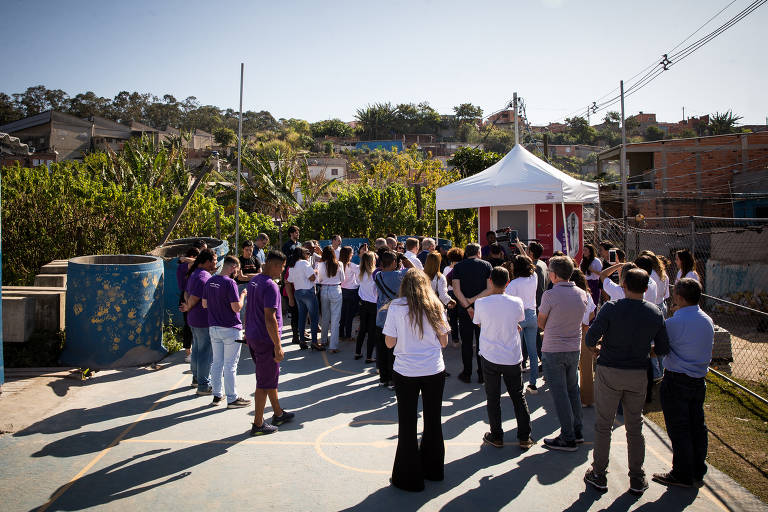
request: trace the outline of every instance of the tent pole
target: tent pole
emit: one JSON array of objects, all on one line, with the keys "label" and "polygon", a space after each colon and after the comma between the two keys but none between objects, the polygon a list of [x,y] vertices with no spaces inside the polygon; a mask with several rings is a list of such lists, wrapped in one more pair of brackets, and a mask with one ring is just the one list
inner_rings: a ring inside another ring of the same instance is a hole
[{"label": "tent pole", "polygon": [[435,243],[438,244],[439,240],[439,223],[438,225],[439,219],[439,211],[436,205],[435,218],[436,223],[435,228]]},{"label": "tent pole", "polygon": [[561,201],[563,222],[564,234],[564,239],[566,246],[566,255],[570,257],[570,248],[566,218],[565,208],[564,193],[563,187],[561,181]]}]

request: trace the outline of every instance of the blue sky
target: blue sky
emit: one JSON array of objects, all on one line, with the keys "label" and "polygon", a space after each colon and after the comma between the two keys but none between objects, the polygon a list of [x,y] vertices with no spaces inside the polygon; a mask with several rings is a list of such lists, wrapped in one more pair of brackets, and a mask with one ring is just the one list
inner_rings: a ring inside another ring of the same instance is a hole
[{"label": "blue sky", "polygon": [[[502,108],[516,90],[526,102],[528,116],[535,125],[557,120],[598,99],[651,63],[690,34],[731,0],[619,1],[526,0],[516,1],[391,0],[384,2],[358,1],[143,1],[61,1],[3,0],[0,33],[6,46],[18,53],[0,74],[0,91],[10,94],[38,84],[63,89],[72,95],[89,90],[110,98],[122,90],[172,94],[179,99],[194,95],[203,104],[238,108],[239,62],[245,62],[244,110],[269,110],[277,118],[297,117],[313,121],[334,117],[352,121],[356,109],[374,102],[428,102],[441,113],[451,113],[453,106],[467,101],[479,105],[488,113]],[[626,112],[656,112],[659,120],[678,121],[685,106],[687,116],[731,109],[749,123],[766,123],[768,96],[764,93],[768,75],[764,42],[768,11],[767,4],[627,100]],[[738,0],[691,42],[749,4],[747,0]]]}]

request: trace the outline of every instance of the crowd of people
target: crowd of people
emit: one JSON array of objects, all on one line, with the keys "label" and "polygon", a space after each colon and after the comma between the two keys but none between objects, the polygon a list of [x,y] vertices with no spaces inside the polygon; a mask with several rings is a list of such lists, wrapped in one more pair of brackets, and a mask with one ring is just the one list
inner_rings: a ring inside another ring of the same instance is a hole
[{"label": "crowd of people", "polygon": [[[409,491],[423,490],[426,480],[443,480],[444,452],[440,410],[447,373],[442,353],[451,341],[461,349],[462,370],[456,378],[470,384],[474,373],[485,390],[489,429],[482,441],[499,449],[504,446],[501,411],[502,380],[514,406],[519,447],[525,450],[536,444],[526,397],[546,383],[560,427],[559,435],[542,440],[553,451],[577,451],[584,440],[583,407],[595,407],[593,461],[583,480],[598,490],[605,491],[612,425],[617,414],[623,414],[627,434],[630,492],[641,494],[648,486],[643,467],[645,451],[641,415],[655,383],[660,382],[660,398],[674,454],[671,471],[652,477],[664,485],[693,486],[700,482],[706,471],[707,434],[703,410],[705,377],[711,357],[714,332],[712,321],[698,306],[703,291],[692,254],[684,249],[675,254],[676,277],[670,279],[671,261],[644,250],[631,263],[614,243],[584,244],[580,263],[558,251],[543,262],[544,247],[539,242],[499,244],[493,231],[486,234],[489,244],[453,248],[428,237],[410,237],[401,244],[393,233],[358,248],[359,263],[353,263],[354,251],[338,234],[322,249],[316,240],[300,241],[298,226],[291,226],[282,251],[268,250],[269,238],[264,234],[243,244],[241,258],[226,256],[217,275],[217,255],[202,243],[195,244],[179,262],[180,308],[185,314],[185,342],[197,395],[213,395],[213,404],[236,408],[251,405],[234,387],[241,342],[248,345],[256,373],[255,416],[250,435],[271,434],[295,416],[280,407],[277,390],[282,350],[283,306],[290,314],[292,342],[300,349],[341,353],[341,341],[354,341],[353,359],[376,365],[380,386],[395,390],[400,430],[391,484]],[[424,428],[420,444],[417,440],[418,396],[422,399]],[[263,419],[267,398],[274,412],[270,423]],[[356,340],[351,329],[356,315],[360,317]]]}]

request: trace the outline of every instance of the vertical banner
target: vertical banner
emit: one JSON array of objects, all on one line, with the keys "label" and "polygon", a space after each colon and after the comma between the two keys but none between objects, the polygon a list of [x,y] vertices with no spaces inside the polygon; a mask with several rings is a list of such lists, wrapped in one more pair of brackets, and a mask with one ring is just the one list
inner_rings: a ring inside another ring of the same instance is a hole
[{"label": "vertical banner", "polygon": [[554,231],[553,220],[553,213],[554,209],[552,204],[537,204],[535,207],[535,222],[536,228],[535,233],[535,237],[543,247],[542,259],[551,257],[554,250],[554,244],[553,235]]},{"label": "vertical banner", "polygon": [[486,238],[486,234],[490,229],[490,207],[480,207],[478,213],[478,243],[482,246],[488,245],[488,242]]},{"label": "vertical banner", "polygon": [[[565,214],[568,233],[568,241],[570,248],[569,255],[575,259],[577,263],[581,261],[583,245],[583,208],[581,204],[565,204]],[[566,253],[565,231],[563,225],[562,205],[556,203],[555,208],[555,231],[554,250]]]}]

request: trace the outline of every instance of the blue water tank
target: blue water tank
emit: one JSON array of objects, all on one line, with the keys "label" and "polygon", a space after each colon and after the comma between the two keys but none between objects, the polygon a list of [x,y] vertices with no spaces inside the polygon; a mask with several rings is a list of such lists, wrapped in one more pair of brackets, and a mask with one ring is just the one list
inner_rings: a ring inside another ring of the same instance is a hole
[{"label": "blue water tank", "polygon": [[175,326],[183,326],[183,316],[179,309],[179,299],[181,291],[178,286],[176,279],[176,274],[179,264],[178,258],[184,255],[196,240],[203,240],[217,255],[217,269],[221,269],[224,257],[229,253],[229,246],[227,241],[208,237],[197,237],[172,240],[154,249],[149,254],[163,259],[165,276],[164,302],[165,306],[164,321],[170,320]]},{"label": "blue water tank", "polygon": [[61,358],[63,364],[85,368],[113,368],[148,364],[159,360],[167,354],[162,345],[164,270],[162,258],[137,255],[96,255],[79,257],[69,260],[67,272],[66,313],[66,342]]}]

